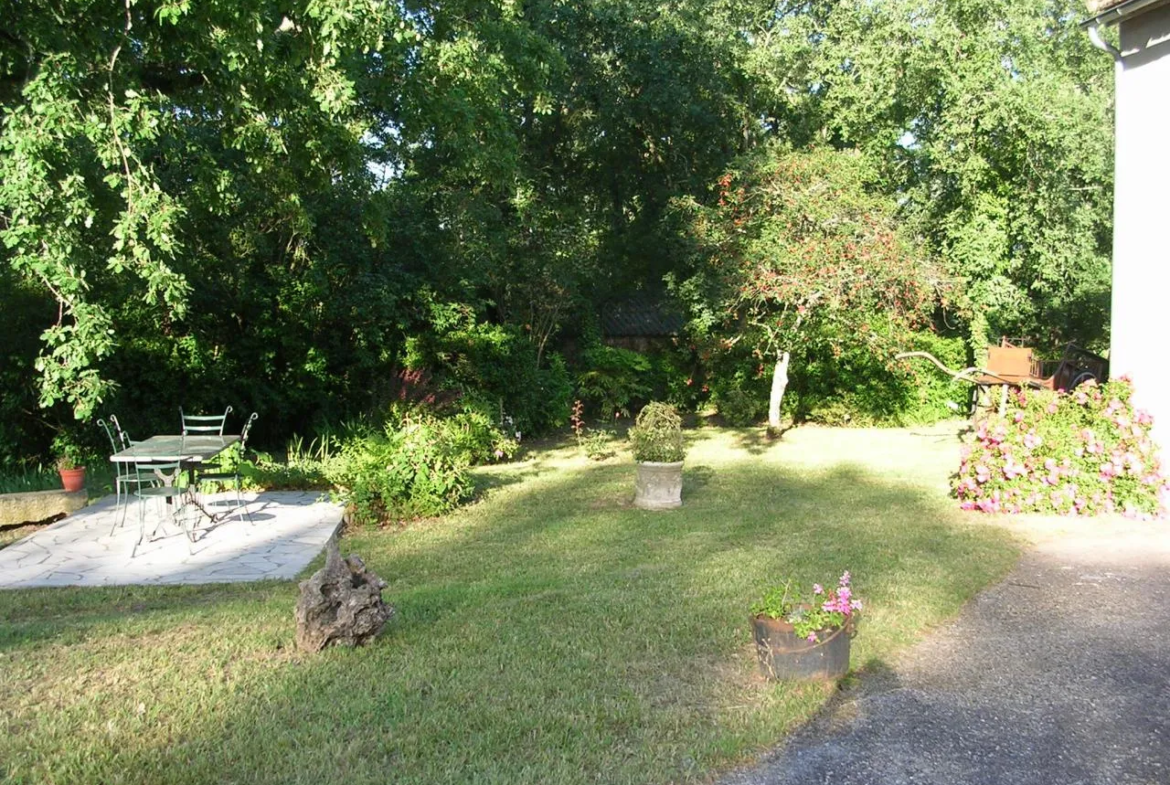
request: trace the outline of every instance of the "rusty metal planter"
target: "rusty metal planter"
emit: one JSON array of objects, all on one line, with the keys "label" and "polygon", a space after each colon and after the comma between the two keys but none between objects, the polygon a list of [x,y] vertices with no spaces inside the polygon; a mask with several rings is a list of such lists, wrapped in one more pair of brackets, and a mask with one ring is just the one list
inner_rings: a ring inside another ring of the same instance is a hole
[{"label": "rusty metal planter", "polygon": [[762,616],[752,616],[751,620],[756,648],[762,674],[772,680],[805,679],[837,679],[848,673],[853,625],[852,620],[839,630],[818,630],[818,642],[812,643],[795,635],[792,625],[782,619],[774,619]]}]

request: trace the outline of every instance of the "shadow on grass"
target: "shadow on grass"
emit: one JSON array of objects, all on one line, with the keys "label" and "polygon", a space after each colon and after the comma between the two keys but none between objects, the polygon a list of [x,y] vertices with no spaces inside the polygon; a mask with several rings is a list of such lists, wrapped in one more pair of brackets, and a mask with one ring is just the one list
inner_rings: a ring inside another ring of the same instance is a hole
[{"label": "shadow on grass", "polygon": [[715,470],[709,465],[688,465],[684,464],[683,477],[683,484],[688,496],[701,495],[707,487],[715,475]]},{"label": "shadow on grass", "polygon": [[752,455],[762,455],[778,444],[782,437],[792,427],[790,426],[771,436],[765,428],[740,429],[736,434],[736,446]]},{"label": "shadow on grass", "polygon": [[[858,675],[787,741],[783,751],[718,781],[722,785],[746,785],[763,782],[781,785],[834,781],[841,772],[865,772],[864,782],[900,782],[926,778],[942,782],[1163,782],[1170,753],[1162,743],[1170,702],[1164,675],[1170,667],[1170,648],[1156,631],[1170,626],[1170,606],[1148,600],[1170,589],[1165,559],[1125,566],[1110,582],[1108,592],[1070,567],[1069,558],[1033,553],[1021,570],[1034,583],[1002,582],[965,610],[962,619],[895,669],[882,657],[869,658]],[[1095,570],[1093,555],[1084,554],[1080,566]]]},{"label": "shadow on grass", "polygon": [[[397,605],[398,618],[373,647],[268,662],[267,646],[291,647],[294,584],[142,590],[143,608],[133,611],[114,591],[0,593],[0,619],[18,623],[0,639],[10,659],[36,657],[37,641],[66,637],[39,690],[45,697],[20,709],[7,752],[12,772],[71,772],[70,781],[271,782],[397,781],[402,782],[657,782],[701,780],[760,749],[812,715],[827,696],[822,688],[766,685],[757,677],[746,624],[747,606],[763,587],[785,574],[809,585],[852,569],[874,623],[854,644],[860,661],[880,660],[948,613],[1010,565],[1015,550],[999,532],[958,523],[950,504],[914,486],[893,484],[850,466],[804,474],[753,458],[688,467],[681,510],[652,512],[631,508],[632,466],[597,464],[546,476],[537,465],[481,503],[439,523],[388,533],[355,531],[344,546],[390,583],[385,596]],[[142,629],[123,623],[136,612],[154,629],[173,623],[190,627],[186,667],[77,697],[69,688],[72,671],[92,658],[144,659]],[[161,728],[144,735],[134,707],[147,684]],[[109,718],[116,732],[87,724],[94,710]],[[225,657],[235,678],[222,677]]]},{"label": "shadow on grass", "polygon": [[84,640],[93,633],[100,635],[116,631],[128,623],[167,624],[185,621],[191,616],[212,617],[229,605],[237,612],[287,593],[296,586],[286,581],[265,581],[245,584],[208,584],[193,586],[134,586],[42,588],[0,591],[0,651],[63,641],[74,643]]},{"label": "shadow on grass", "polygon": [[541,460],[531,460],[525,462],[504,467],[491,467],[491,471],[480,470],[472,472],[472,478],[474,485],[474,499],[481,499],[494,490],[518,484],[537,476],[541,473],[544,467]]}]

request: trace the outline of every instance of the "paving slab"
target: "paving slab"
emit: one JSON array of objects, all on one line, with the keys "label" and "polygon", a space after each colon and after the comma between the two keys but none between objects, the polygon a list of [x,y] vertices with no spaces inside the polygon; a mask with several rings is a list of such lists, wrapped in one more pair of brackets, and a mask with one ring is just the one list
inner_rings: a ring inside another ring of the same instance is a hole
[{"label": "paving slab", "polygon": [[824,712],[757,764],[723,779],[723,785],[986,783],[990,785],[1141,785],[1170,782],[1170,528],[1164,523],[1094,522],[1081,520],[1045,530],[1007,579],[974,599],[954,622],[937,631],[892,664],[861,675],[860,684],[835,698]]},{"label": "paving slab", "polygon": [[[12,589],[45,586],[82,586],[216,583],[295,578],[314,558],[342,524],[342,507],[312,492],[268,492],[243,496],[251,521],[240,510],[213,524],[202,518],[193,544],[177,525],[163,526],[153,540],[144,539],[132,559],[130,554],[139,535],[139,505],[145,505],[147,537],[158,521],[159,502],[132,500],[122,522],[111,496],[36,532],[20,542],[0,550],[0,588]],[[223,509],[234,504],[235,494],[210,495],[204,502],[210,510]]]}]

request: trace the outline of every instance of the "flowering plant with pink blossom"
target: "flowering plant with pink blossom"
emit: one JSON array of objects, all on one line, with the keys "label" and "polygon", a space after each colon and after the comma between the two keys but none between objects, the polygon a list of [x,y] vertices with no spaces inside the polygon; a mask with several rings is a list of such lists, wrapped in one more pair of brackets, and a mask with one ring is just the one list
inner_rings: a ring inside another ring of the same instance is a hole
[{"label": "flowering plant with pink blossom", "polygon": [[1082,515],[1117,512],[1140,520],[1164,516],[1170,499],[1170,484],[1164,474],[1150,436],[1151,416],[1131,406],[1132,384],[1125,377],[1102,385],[1090,380],[1069,393],[1020,389],[1010,396],[1004,416],[991,415],[973,430],[962,450],[960,467],[952,486],[962,508],[992,513],[1040,512],[1049,514]]},{"label": "flowering plant with pink blossom", "polygon": [[840,576],[837,587],[826,590],[821,584],[813,584],[811,594],[804,594],[794,589],[791,580],[772,587],[750,608],[754,616],[782,620],[792,625],[794,634],[812,643],[817,642],[822,634],[833,632],[847,626],[851,628],[855,621],[855,611],[862,609],[862,602],[853,595],[850,572],[846,571]]}]

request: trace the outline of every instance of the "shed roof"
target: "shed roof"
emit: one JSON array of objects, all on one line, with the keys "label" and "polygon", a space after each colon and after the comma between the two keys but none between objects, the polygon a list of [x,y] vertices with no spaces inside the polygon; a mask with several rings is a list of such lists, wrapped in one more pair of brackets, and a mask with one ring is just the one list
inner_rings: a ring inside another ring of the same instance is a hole
[{"label": "shed roof", "polygon": [[668,337],[676,335],[681,331],[685,323],[683,315],[669,304],[665,297],[645,292],[639,292],[622,299],[612,302],[602,309],[600,321],[603,334],[608,337]]}]

